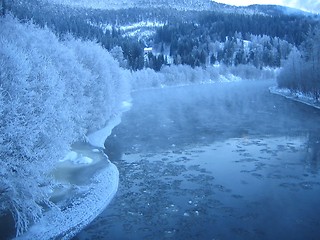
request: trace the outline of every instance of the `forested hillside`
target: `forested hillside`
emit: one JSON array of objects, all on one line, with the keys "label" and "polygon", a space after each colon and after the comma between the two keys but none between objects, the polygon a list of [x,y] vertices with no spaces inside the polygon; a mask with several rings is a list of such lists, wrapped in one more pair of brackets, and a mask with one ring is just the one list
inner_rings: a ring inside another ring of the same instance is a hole
[{"label": "forested hillside", "polygon": [[[281,10],[272,6],[266,7],[258,11],[256,7],[255,12],[245,11],[221,11],[222,5],[217,4],[211,11],[180,11],[174,8],[169,9],[155,8],[146,9],[144,4],[134,4],[135,8],[113,10],[89,9],[78,8],[74,9],[59,5],[44,3],[38,0],[17,2],[9,0],[7,5],[10,10],[21,19],[31,19],[42,26],[47,26],[61,36],[69,32],[78,37],[85,39],[98,40],[108,51],[117,46],[121,47],[128,68],[134,70],[150,67],[158,71],[165,64],[186,64],[193,67],[198,66],[204,67],[217,63],[222,63],[227,65],[252,64],[259,68],[267,66],[272,67],[279,67],[282,60],[286,59],[292,47],[300,45],[310,27],[313,28],[317,21],[313,15],[291,14],[283,14]],[[153,47],[152,52],[144,53],[144,47]],[[146,22],[160,23],[153,26],[144,27]],[[132,31],[134,25],[138,25]]]}]

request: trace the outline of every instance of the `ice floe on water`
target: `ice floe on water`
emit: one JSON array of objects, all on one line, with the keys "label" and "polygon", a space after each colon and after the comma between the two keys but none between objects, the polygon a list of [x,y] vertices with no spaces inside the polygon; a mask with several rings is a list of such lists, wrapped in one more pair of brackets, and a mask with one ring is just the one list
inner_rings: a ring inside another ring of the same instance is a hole
[{"label": "ice floe on water", "polygon": [[[92,158],[85,156],[81,155],[83,154],[78,154],[78,153],[74,151],[70,151],[64,158],[59,161],[65,163],[64,165],[70,164],[79,166],[82,165],[87,165],[92,164],[94,160]],[[99,150],[95,149],[94,148],[93,152],[99,152]]]},{"label": "ice floe on water", "polygon": [[114,151],[112,159],[120,171],[120,184],[116,199],[109,205],[108,209],[77,235],[75,239],[244,239],[311,239],[319,235],[320,223],[319,218],[320,164],[319,127],[318,122],[320,115],[303,106],[299,108],[293,107],[294,103],[268,93],[269,83],[252,83],[234,82],[228,84],[228,89],[221,83],[135,92],[133,108],[124,117],[121,126],[115,128],[105,147]]},{"label": "ice floe on water", "polygon": [[[307,170],[307,156],[305,150],[309,140],[305,137],[278,137],[268,138],[236,138],[216,143],[197,146],[185,149],[177,149],[154,153],[126,153],[122,159],[115,162],[120,171],[120,184],[117,198],[108,209],[79,234],[76,239],[214,239],[267,239],[283,235],[293,227],[301,226],[294,219],[300,219],[309,224],[310,229],[317,229],[317,213],[310,214],[308,204],[316,192],[320,191],[320,176],[312,174]],[[276,220],[286,216],[288,210],[293,220]],[[267,230],[268,227],[274,227],[274,234]],[[317,206],[314,198],[311,202],[312,206]],[[270,223],[265,222],[267,218],[272,219]],[[298,210],[303,208],[305,212]],[[278,213],[273,211],[277,209]]]}]

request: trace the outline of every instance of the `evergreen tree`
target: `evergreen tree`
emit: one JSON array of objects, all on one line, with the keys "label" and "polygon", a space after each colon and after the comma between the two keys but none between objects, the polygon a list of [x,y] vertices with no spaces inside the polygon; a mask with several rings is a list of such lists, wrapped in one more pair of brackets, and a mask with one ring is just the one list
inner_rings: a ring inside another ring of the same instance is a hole
[{"label": "evergreen tree", "polygon": [[0,0],[0,12],[2,16],[4,16],[6,12],[6,2],[5,1],[7,0]]}]

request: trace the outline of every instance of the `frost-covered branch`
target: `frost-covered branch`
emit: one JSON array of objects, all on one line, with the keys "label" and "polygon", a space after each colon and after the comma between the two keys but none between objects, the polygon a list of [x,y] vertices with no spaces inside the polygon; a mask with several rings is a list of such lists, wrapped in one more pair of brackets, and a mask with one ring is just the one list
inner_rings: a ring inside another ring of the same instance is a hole
[{"label": "frost-covered branch", "polygon": [[296,92],[300,92],[306,95],[312,95],[315,101],[320,101],[320,71],[319,67],[320,63],[320,24],[313,29],[310,29],[306,39],[301,45],[299,49],[293,48],[287,60],[284,62],[282,71],[280,73],[278,79],[278,86],[281,88],[287,88],[291,90]]},{"label": "frost-covered branch", "polygon": [[56,184],[51,176],[56,164],[69,150],[72,143],[82,140],[89,131],[94,131],[106,125],[111,117],[122,112],[122,102],[128,100],[130,96],[129,79],[130,73],[123,70],[107,51],[95,43],[75,40],[72,36],[61,42],[49,29],[41,29],[30,23],[22,24],[8,14],[0,20],[0,165],[0,215],[4,212],[11,212],[16,222],[17,235],[24,233],[34,223],[40,220],[45,208],[51,208],[50,195]]}]

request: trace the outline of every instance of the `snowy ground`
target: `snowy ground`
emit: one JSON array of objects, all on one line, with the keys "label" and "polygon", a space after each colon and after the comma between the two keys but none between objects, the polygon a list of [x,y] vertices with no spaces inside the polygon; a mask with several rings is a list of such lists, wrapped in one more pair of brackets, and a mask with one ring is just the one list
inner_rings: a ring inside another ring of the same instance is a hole
[{"label": "snowy ground", "polygon": [[46,213],[39,223],[31,227],[29,231],[17,239],[70,239],[78,232],[100,214],[110,202],[114,196],[118,188],[119,175],[117,167],[108,160],[101,150],[97,149],[92,149],[89,145],[79,145],[62,160],[54,173],[55,178],[61,185],[61,189],[56,189],[52,196],[52,200],[56,203],[59,208],[53,209]]},{"label": "snowy ground", "polygon": [[270,87],[269,89],[271,93],[280,95],[288,99],[294,100],[295,101],[300,102],[318,109],[320,109],[320,102],[315,100],[313,97],[309,96],[306,95],[301,92],[292,92],[291,90],[287,89],[281,89],[277,87],[273,86],[275,87]]},{"label": "snowy ground", "polygon": [[113,29],[120,31],[123,37],[138,37],[138,39],[145,39],[149,38],[155,34],[156,33],[156,29],[164,26],[164,23],[155,21],[156,22],[146,21],[142,21],[122,26],[120,25],[113,25],[109,23],[96,23],[89,21],[87,22],[92,26],[99,27],[104,33],[104,35],[107,31],[112,32]]}]

